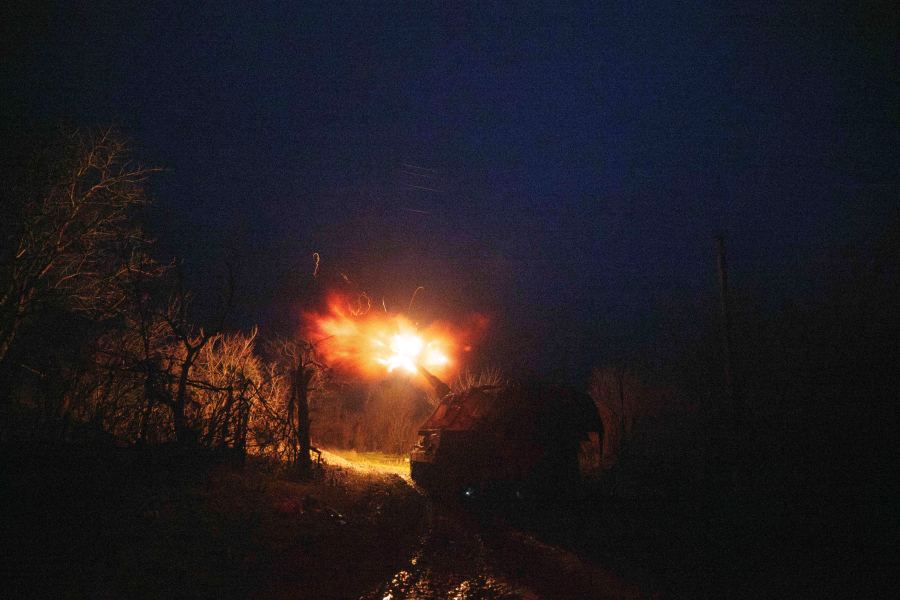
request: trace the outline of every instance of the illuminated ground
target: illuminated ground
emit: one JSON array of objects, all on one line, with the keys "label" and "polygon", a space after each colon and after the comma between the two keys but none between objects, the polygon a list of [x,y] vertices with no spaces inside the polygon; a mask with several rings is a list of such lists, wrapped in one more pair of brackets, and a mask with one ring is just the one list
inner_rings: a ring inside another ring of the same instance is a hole
[{"label": "illuminated ground", "polygon": [[327,464],[345,468],[349,468],[362,473],[376,473],[386,475],[396,475],[411,483],[409,462],[408,458],[376,452],[358,452],[354,450],[344,450],[320,448],[322,458]]},{"label": "illuminated ground", "polygon": [[581,556],[511,525],[503,516],[451,502],[431,500],[410,484],[405,460],[378,454],[325,451],[325,467],[314,480],[300,480],[255,469],[186,463],[139,450],[91,451],[66,448],[38,456],[22,452],[4,463],[8,496],[4,542],[15,551],[3,552],[1,566],[8,577],[4,597],[103,598],[146,597],[423,599],[428,598],[488,599],[623,598],[638,597],[638,589]]},{"label": "illuminated ground", "polygon": [[[610,571],[593,564],[570,551],[541,541],[534,536],[511,526],[502,516],[461,505],[451,500],[435,501],[424,496],[425,510],[419,542],[405,563],[389,579],[362,596],[366,600],[449,598],[460,600],[478,599],[601,598],[635,598],[641,595],[637,586],[628,584]],[[323,460],[336,467],[351,469],[363,474],[398,475],[410,484],[408,460],[390,455],[331,450],[323,452]]]}]

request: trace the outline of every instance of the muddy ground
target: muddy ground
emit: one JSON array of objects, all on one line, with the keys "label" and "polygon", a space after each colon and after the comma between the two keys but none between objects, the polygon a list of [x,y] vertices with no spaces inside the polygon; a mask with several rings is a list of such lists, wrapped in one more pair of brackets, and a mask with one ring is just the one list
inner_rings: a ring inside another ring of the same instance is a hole
[{"label": "muddy ground", "polygon": [[[407,466],[334,455],[313,480],[300,480],[247,465],[242,467],[130,449],[67,449],[5,450],[2,474],[2,568],[4,598],[337,598],[396,599],[403,598],[514,599],[674,597],[806,597],[815,589],[841,596],[838,585],[848,571],[832,569],[821,557],[840,552],[844,545],[823,548],[790,533],[785,527],[761,527],[757,509],[719,504],[646,503],[588,496],[520,502],[452,498],[430,499],[401,475]],[[844,560],[843,565],[872,565],[871,555],[856,553],[856,562]],[[867,582],[858,581],[853,589],[862,590]]]},{"label": "muddy ground", "polygon": [[434,598],[576,598],[637,596],[638,588],[566,551],[512,527],[494,511],[475,510],[452,500],[433,501],[389,468],[353,467],[353,461],[332,457],[336,465],[326,465],[313,480],[300,480],[248,467],[241,468],[126,449],[57,448],[32,451],[6,449],[3,465],[3,549],[4,597],[15,598]]}]

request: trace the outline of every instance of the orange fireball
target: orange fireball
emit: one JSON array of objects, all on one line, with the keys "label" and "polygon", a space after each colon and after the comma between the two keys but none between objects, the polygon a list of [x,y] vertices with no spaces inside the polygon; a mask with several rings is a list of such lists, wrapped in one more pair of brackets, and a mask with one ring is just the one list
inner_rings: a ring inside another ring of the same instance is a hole
[{"label": "orange fireball", "polygon": [[441,377],[451,376],[458,368],[459,357],[467,334],[442,323],[434,323],[421,328],[403,314],[375,311],[367,300],[361,303],[358,299],[351,302],[339,295],[331,295],[326,313],[306,313],[307,338],[315,344],[327,362],[336,367],[356,371],[366,376],[375,377],[398,371],[415,374],[420,366]]}]

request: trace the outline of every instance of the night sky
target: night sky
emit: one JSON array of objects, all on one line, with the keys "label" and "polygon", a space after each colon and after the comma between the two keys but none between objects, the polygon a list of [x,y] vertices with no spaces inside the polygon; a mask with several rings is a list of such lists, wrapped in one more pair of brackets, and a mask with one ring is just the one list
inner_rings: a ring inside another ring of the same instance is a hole
[{"label": "night sky", "polygon": [[[879,234],[896,209],[898,128],[897,12],[889,4],[847,3],[853,8],[811,7],[805,2],[767,8],[748,3],[596,2],[570,8],[506,3],[266,3],[217,2],[206,5],[99,2],[4,8],[1,115],[7,132],[50,123],[117,124],[134,141],[143,161],[167,168],[153,183],[153,226],[162,251],[183,256],[198,293],[211,295],[228,261],[239,278],[234,326],[257,324],[281,330],[294,326],[300,308],[318,305],[327,287],[366,291],[392,308],[403,308],[420,284],[414,317],[460,319],[477,310],[492,320],[478,361],[536,370],[543,375],[581,381],[588,367],[641,340],[654,340],[654,316],[674,305],[688,307],[715,302],[714,234],[726,234],[735,285],[768,300],[811,291],[812,272],[835,247],[864,245]],[[322,275],[312,280],[313,251],[322,255]]]}]

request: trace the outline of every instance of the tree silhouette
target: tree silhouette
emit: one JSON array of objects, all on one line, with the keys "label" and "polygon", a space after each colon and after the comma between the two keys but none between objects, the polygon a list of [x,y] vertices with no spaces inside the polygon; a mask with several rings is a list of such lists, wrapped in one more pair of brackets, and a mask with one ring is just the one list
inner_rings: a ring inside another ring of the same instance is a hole
[{"label": "tree silhouette", "polygon": [[5,228],[0,265],[0,364],[4,363],[23,326],[50,305],[90,315],[94,319],[102,320],[115,314],[125,300],[126,288],[122,283],[149,242],[134,219],[136,210],[147,203],[145,186],[148,175],[159,170],[134,164],[127,145],[113,129],[93,133],[77,132],[64,136],[56,159],[28,172],[28,181],[15,186],[8,210],[12,216]]}]

